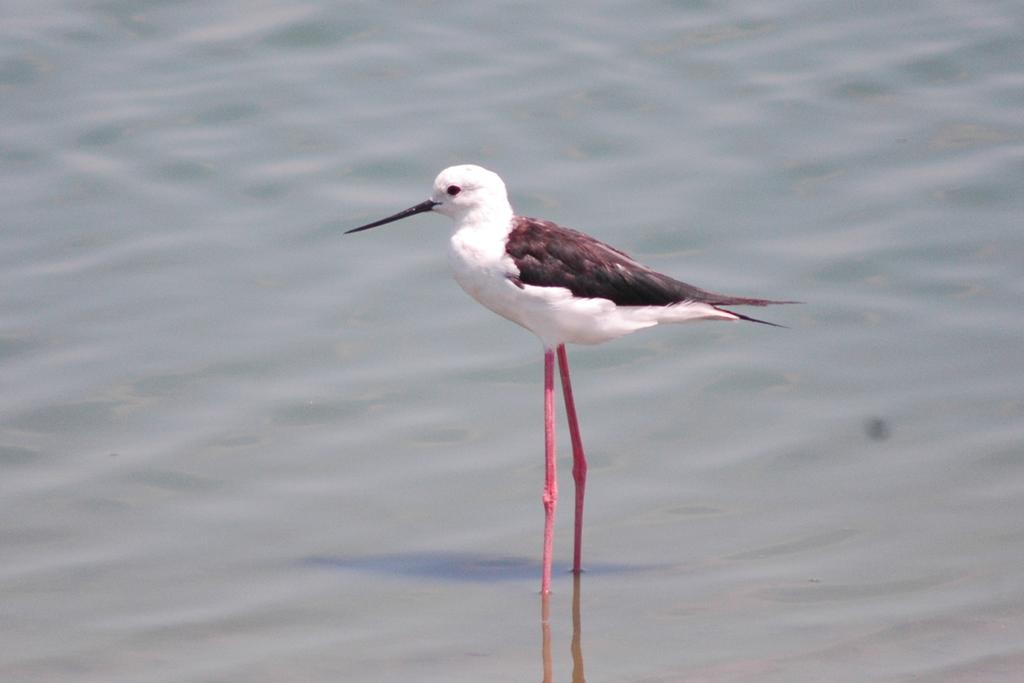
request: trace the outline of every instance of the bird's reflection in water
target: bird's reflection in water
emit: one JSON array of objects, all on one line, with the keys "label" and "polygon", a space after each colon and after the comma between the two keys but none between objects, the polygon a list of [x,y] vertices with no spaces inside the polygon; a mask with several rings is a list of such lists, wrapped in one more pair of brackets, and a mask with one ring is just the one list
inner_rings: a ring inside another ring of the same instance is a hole
[{"label": "bird's reflection in water", "polygon": [[[572,677],[572,683],[585,683],[584,662],[582,650],[581,629],[581,576],[577,573],[573,577],[572,616],[572,637],[570,650],[573,662]],[[550,619],[550,594],[541,594],[542,669],[544,683],[551,683],[553,679],[553,664]]]},{"label": "bird's reflection in water", "polygon": [[577,572],[573,577],[572,623],[573,627],[573,632],[571,644],[571,652],[573,659],[573,668],[572,679],[573,683],[585,683],[584,666],[581,641],[581,609],[580,605],[581,575]]},{"label": "bird's reflection in water", "polygon": [[543,683],[549,683],[553,680],[552,671],[551,635],[550,618],[550,594],[541,592],[541,621],[542,643],[542,657]]}]

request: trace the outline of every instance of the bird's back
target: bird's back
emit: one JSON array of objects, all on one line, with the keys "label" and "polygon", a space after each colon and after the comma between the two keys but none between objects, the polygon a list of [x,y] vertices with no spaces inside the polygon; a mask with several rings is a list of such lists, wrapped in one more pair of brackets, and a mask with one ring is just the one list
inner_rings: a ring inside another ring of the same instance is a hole
[{"label": "bird's back", "polygon": [[516,216],[505,248],[519,269],[518,279],[522,284],[567,288],[575,297],[608,299],[618,306],[667,306],[684,302],[706,303],[712,305],[751,305],[762,306],[779,302],[718,294],[685,283],[646,267],[625,253],[581,232],[545,220]]}]

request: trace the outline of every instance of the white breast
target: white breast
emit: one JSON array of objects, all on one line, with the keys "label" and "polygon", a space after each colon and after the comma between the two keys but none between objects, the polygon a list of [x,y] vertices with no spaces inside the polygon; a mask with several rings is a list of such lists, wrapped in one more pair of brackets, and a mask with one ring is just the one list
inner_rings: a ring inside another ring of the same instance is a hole
[{"label": "white breast", "polygon": [[449,245],[449,262],[454,278],[465,291],[482,304],[500,315],[519,322],[515,316],[516,293],[520,289],[509,279],[518,276],[518,270],[512,260],[505,252],[505,238],[479,230],[461,229],[452,234]]}]

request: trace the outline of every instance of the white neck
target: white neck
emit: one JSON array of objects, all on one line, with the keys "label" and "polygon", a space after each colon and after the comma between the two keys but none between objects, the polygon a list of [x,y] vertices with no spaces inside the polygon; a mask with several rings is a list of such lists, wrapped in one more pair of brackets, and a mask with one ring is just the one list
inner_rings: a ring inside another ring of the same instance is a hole
[{"label": "white neck", "polygon": [[501,204],[493,203],[476,207],[455,218],[455,232],[466,230],[485,233],[493,233],[494,237],[504,238],[511,231],[513,214],[511,207],[507,203]]}]

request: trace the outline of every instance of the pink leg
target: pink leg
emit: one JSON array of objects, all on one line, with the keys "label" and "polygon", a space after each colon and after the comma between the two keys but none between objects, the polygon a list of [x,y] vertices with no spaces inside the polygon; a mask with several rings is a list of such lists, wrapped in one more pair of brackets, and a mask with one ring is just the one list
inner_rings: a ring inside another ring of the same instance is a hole
[{"label": "pink leg", "polygon": [[546,596],[550,591],[554,518],[558,494],[557,487],[553,406],[554,360],[554,351],[546,347],[544,359],[544,420],[545,442],[545,483],[542,499],[545,512],[544,542],[542,560],[542,574],[541,593]]},{"label": "pink leg", "polygon": [[564,343],[557,348],[561,380],[572,445],[573,465],[572,473],[575,484],[575,511],[573,572],[578,575],[581,570],[583,508],[586,482],[587,463],[583,448],[574,402],[570,379],[567,356]]}]

